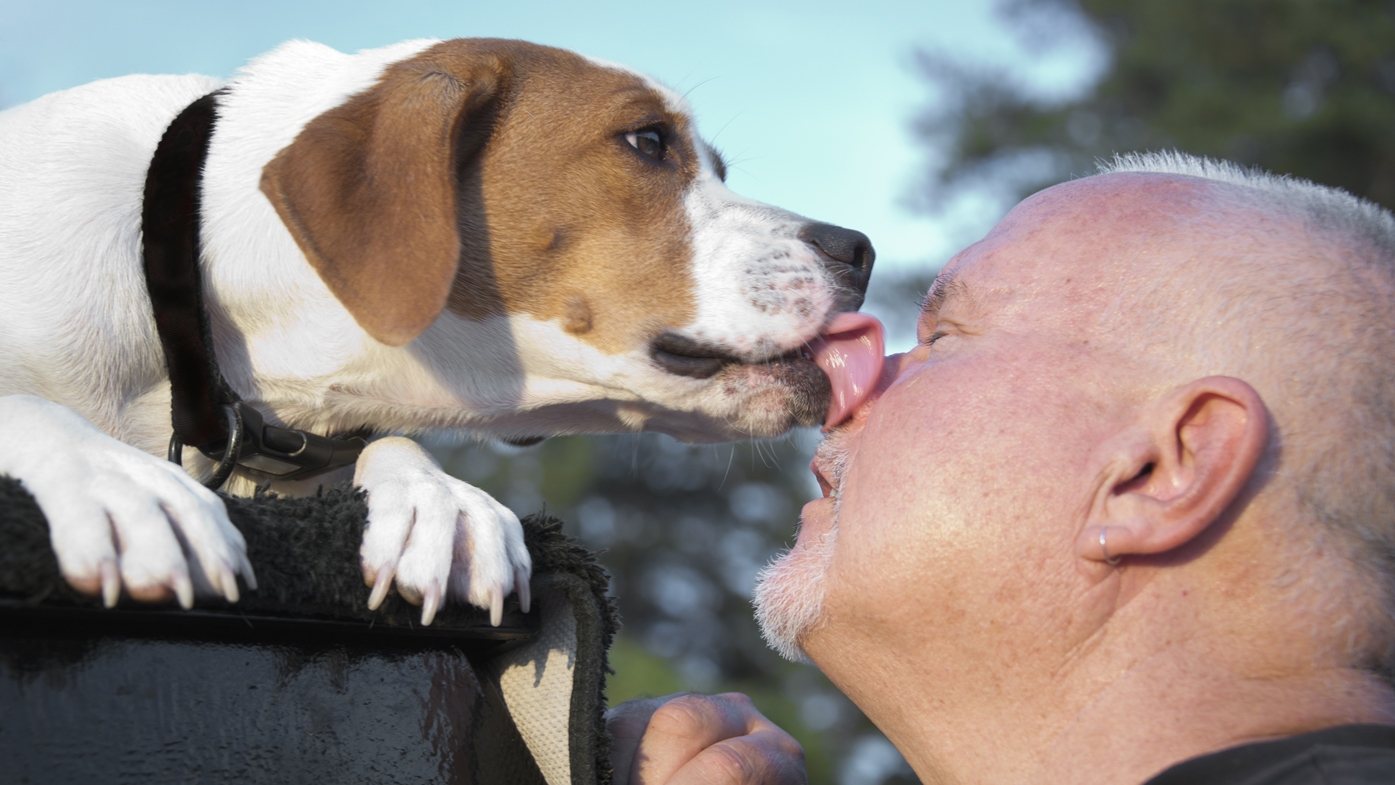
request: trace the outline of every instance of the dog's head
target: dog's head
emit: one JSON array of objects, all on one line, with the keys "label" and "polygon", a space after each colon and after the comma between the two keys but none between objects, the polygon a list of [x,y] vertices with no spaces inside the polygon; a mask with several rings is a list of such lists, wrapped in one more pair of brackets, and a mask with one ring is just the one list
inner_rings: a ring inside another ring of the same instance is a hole
[{"label": "dog's head", "polygon": [[[839,314],[860,307],[872,267],[874,251],[865,236],[738,197],[725,187],[722,157],[699,137],[684,99],[638,74],[561,50],[513,41],[459,40],[437,43],[387,66],[374,85],[315,118],[264,168],[261,188],[324,283],[364,330],[380,343],[416,352],[494,433],[512,438],[580,431],[657,429],[690,441],[773,435],[824,419],[833,389],[812,358],[828,345],[820,339]],[[507,381],[511,389],[479,387],[482,372]]]}]

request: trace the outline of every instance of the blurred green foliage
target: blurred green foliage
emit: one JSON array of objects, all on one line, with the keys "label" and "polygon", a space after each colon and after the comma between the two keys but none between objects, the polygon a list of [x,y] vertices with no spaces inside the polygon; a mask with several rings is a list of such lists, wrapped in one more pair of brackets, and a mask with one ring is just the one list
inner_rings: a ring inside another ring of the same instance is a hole
[{"label": "blurred green foliage", "polygon": [[1395,208],[1395,3],[1381,0],[1017,0],[1004,7],[1005,17],[1017,34],[1036,46],[1103,44],[1109,55],[1107,69],[1090,88],[1065,101],[1034,96],[1013,73],[948,60],[928,51],[919,52],[919,66],[945,99],[925,112],[916,124],[923,140],[941,153],[921,195],[924,205],[935,210],[964,189],[998,188],[1009,203],[1042,187],[1093,171],[1093,160],[1126,151],[1172,149],[1221,158],[1338,187]]}]

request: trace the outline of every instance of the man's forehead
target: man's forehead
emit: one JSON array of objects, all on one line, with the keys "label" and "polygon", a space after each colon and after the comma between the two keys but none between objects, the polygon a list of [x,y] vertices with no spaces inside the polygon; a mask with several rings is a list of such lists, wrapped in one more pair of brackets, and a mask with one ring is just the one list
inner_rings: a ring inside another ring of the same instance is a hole
[{"label": "man's forehead", "polygon": [[1038,273],[1036,268],[1041,260],[1032,250],[1030,241],[1020,242],[1010,234],[995,232],[961,252],[948,262],[934,280],[922,305],[922,313],[930,317],[946,310],[967,315],[1001,311],[1031,291]]},{"label": "man's forehead", "polygon": [[1055,186],[1022,202],[981,240],[954,257],[938,274],[921,308],[927,318],[949,308],[1001,314],[1007,309],[1041,315],[1063,309],[1067,314],[1082,311],[1127,283],[1129,268],[1145,275],[1154,259],[1140,259],[1141,248],[1151,247],[1150,236],[1156,238],[1176,217],[1160,215],[1158,207],[1170,194],[1147,193],[1149,183],[1119,182],[1122,178],[1109,176]]},{"label": "man's forehead", "polygon": [[1194,177],[1154,174],[1117,173],[1090,177],[1057,185],[1030,196],[1012,209],[982,240],[961,252],[944,267],[948,273],[969,267],[982,268],[974,278],[989,277],[1008,268],[1017,275],[1039,266],[1059,268],[1071,262],[1082,262],[1087,269],[1108,258],[1111,250],[1120,250],[1176,234],[1178,229],[1213,203],[1218,184]]},{"label": "man's forehead", "polygon": [[1010,311],[1019,309],[1030,283],[1028,270],[1016,268],[1011,258],[1001,258],[1000,249],[994,248],[993,238],[986,238],[949,261],[932,282],[921,307],[921,320],[948,318],[965,325],[985,319],[999,321]]}]

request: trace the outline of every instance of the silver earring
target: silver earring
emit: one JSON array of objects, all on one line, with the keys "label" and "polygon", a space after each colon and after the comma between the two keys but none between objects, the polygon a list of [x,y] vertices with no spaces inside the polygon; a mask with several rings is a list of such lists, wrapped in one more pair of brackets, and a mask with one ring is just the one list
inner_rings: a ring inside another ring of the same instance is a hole
[{"label": "silver earring", "polygon": [[1115,566],[1119,564],[1121,557],[1109,557],[1106,544],[1107,536],[1107,527],[1102,527],[1100,531],[1100,535],[1099,539],[1103,558],[1106,564],[1111,566]]}]

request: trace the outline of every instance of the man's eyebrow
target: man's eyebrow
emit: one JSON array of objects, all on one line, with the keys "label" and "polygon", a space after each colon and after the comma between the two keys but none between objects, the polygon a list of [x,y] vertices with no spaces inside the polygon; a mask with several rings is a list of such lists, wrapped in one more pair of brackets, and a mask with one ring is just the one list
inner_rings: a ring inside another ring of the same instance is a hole
[{"label": "man's eyebrow", "polygon": [[951,296],[964,297],[969,297],[968,287],[959,277],[956,271],[942,271],[936,277],[929,292],[922,305],[921,314],[922,319],[936,316],[945,303]]}]

